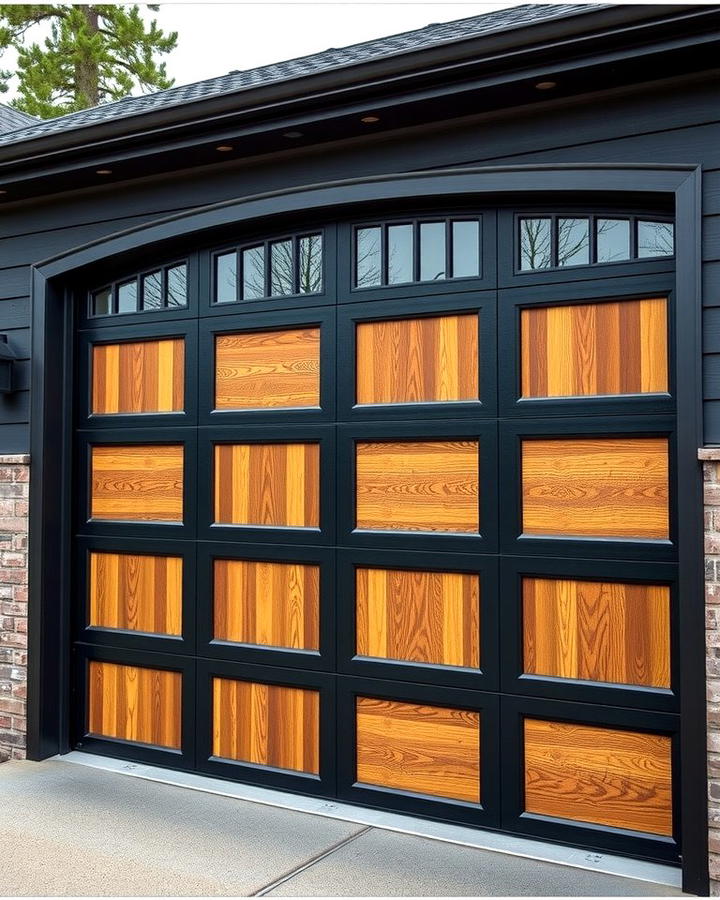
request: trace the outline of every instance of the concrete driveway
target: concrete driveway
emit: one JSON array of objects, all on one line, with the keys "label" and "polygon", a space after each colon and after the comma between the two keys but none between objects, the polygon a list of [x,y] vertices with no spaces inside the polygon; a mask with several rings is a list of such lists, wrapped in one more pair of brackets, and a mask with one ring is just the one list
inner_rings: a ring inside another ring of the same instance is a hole
[{"label": "concrete driveway", "polygon": [[681,892],[670,886],[558,865],[396,832],[365,825],[131,777],[71,763],[53,760],[41,763],[11,761],[0,766],[0,895],[7,896],[480,896],[674,896]]}]

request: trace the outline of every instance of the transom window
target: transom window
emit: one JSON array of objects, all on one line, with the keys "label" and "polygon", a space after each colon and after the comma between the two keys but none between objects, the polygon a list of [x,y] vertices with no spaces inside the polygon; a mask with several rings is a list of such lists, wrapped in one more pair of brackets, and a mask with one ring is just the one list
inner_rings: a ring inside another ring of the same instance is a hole
[{"label": "transom window", "polygon": [[187,262],[179,262],[128,278],[117,281],[92,293],[90,299],[90,317],[127,314],[167,308],[186,307],[188,302],[187,277]]},{"label": "transom window", "polygon": [[[337,228],[338,253],[351,290],[423,285],[419,292],[427,293],[433,283],[446,284],[442,290],[465,290],[454,282],[484,278],[496,262],[483,259],[483,245],[489,251],[483,232],[482,214],[459,213],[442,217],[426,216],[342,225]],[[513,246],[513,274],[518,276],[537,271],[667,258],[674,256],[674,225],[671,218],[635,213],[516,213],[505,220],[513,223],[513,237],[502,228],[498,239]],[[200,264],[200,296],[215,307],[292,297],[293,307],[303,298],[326,292],[326,246],[335,247],[334,225],[323,230],[303,231],[209,250],[209,266]],[[120,278],[90,293],[88,315],[93,318],[188,307],[188,259],[147,269],[129,277]]]},{"label": "transom window", "polygon": [[481,272],[481,219],[477,218],[464,218],[416,220],[358,226],[354,227],[355,288],[446,280],[451,278],[478,277]]},{"label": "transom window", "polygon": [[520,271],[601,264],[642,259],[673,256],[674,252],[674,223],[668,220],[618,216],[538,214],[518,217],[518,251],[517,258]]},{"label": "transom window", "polygon": [[321,233],[296,235],[244,245],[213,254],[213,297],[215,303],[231,303],[271,297],[321,293],[323,288],[323,237]]}]

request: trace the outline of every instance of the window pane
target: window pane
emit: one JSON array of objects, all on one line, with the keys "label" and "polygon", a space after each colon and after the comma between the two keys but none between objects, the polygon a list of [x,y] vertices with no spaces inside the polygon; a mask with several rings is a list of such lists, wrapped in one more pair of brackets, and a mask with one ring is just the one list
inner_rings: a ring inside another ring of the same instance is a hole
[{"label": "window pane", "polygon": [[445,222],[436,223],[421,223],[420,228],[420,277],[422,281],[430,281],[446,278]]},{"label": "window pane", "polygon": [[638,221],[638,256],[642,258],[668,256],[674,254],[674,223],[643,221]]},{"label": "window pane", "polygon": [[388,283],[393,284],[406,283],[414,280],[413,265],[413,226],[409,224],[388,226]]},{"label": "window pane", "polygon": [[118,312],[122,313],[137,312],[137,280],[129,281],[118,286]]},{"label": "window pane", "polygon": [[522,218],[520,222],[520,268],[524,271],[551,267],[552,263],[551,254],[551,218]]},{"label": "window pane", "polygon": [[630,259],[630,220],[596,219],[597,263],[610,262]]},{"label": "window pane", "polygon": [[381,261],[381,227],[358,229],[356,235],[356,287],[364,287],[380,285],[382,268]]},{"label": "window pane", "polygon": [[480,250],[479,245],[480,225],[479,221],[454,221],[452,225],[452,235],[453,249],[452,253],[453,277],[473,277],[480,275]]},{"label": "window pane", "polygon": [[162,276],[160,271],[158,271],[144,276],[142,280],[142,309],[155,309],[162,308],[163,304],[162,291]]},{"label": "window pane", "polygon": [[299,293],[316,293],[322,290],[323,263],[322,242],[322,235],[318,234],[299,238]]},{"label": "window pane", "polygon": [[294,294],[293,242],[288,240],[278,242],[271,245],[271,296]]},{"label": "window pane", "polygon": [[112,313],[112,288],[107,288],[93,294],[92,303],[92,315],[106,315]]},{"label": "window pane", "polygon": [[173,267],[167,270],[167,305],[171,307],[179,307],[187,305],[187,268],[185,264],[181,264]]},{"label": "window pane", "polygon": [[585,265],[589,264],[589,220],[577,218],[560,218],[558,222],[558,265],[563,266]]},{"label": "window pane", "polygon": [[265,255],[263,245],[243,250],[243,299],[247,300],[265,297]]},{"label": "window pane", "polygon": [[215,302],[220,303],[234,302],[237,298],[237,254],[234,252],[218,255],[215,259]]}]

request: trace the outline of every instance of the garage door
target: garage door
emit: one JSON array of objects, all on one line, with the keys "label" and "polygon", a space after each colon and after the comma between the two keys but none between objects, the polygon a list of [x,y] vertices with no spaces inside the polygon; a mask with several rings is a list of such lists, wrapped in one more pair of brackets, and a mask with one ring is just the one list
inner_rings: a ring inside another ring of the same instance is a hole
[{"label": "garage door", "polygon": [[106,285],[89,285],[78,312],[74,570],[75,745],[81,749],[288,790],[628,854],[678,860],[681,838],[674,781],[678,771],[677,632],[673,263],[673,222],[653,213],[534,209],[469,210],[269,228],[170,259],[146,258],[144,268],[120,268]]}]

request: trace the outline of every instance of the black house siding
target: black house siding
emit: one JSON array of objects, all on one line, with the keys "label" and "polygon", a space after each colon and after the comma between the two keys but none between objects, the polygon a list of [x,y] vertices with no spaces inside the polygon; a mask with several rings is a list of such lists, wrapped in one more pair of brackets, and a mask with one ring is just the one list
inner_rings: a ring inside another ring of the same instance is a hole
[{"label": "black house siding", "polygon": [[585,98],[569,103],[552,103],[503,116],[482,117],[371,139],[327,145],[308,152],[297,151],[262,160],[231,163],[180,173],[158,179],[145,179],[30,203],[4,206],[0,227],[0,331],[8,333],[10,344],[19,356],[17,393],[0,396],[0,453],[25,452],[29,446],[28,411],[29,357],[29,281],[31,264],[86,242],[184,209],[267,190],[358,176],[454,166],[549,162],[690,163],[703,166],[703,283],[706,312],[704,342],[705,442],[720,444],[720,110],[717,72],[703,77]]}]

